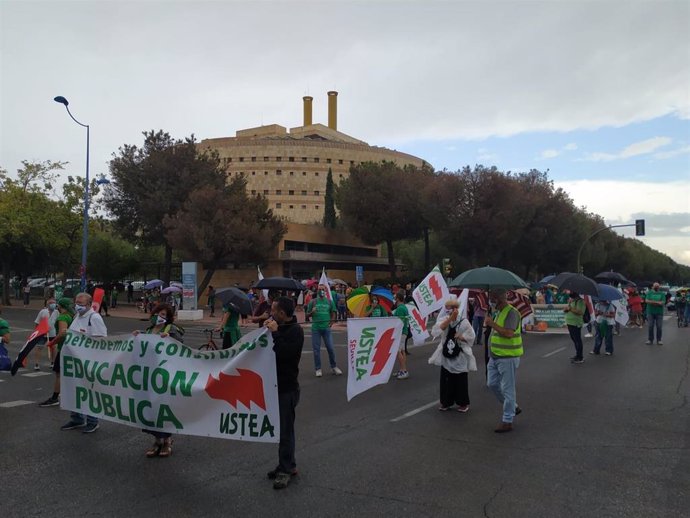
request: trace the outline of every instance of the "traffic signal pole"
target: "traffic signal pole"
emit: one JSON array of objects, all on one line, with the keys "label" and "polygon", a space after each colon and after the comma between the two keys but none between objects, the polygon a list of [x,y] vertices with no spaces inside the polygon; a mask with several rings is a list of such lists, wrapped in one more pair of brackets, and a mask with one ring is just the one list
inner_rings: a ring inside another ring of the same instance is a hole
[{"label": "traffic signal pole", "polygon": [[576,272],[581,274],[581,265],[580,260],[582,251],[587,242],[596,235],[606,230],[614,228],[632,227],[636,227],[636,236],[645,236],[645,220],[636,220],[635,224],[610,225],[603,228],[599,229],[588,236],[583,242],[579,248],[577,256],[577,265]]}]

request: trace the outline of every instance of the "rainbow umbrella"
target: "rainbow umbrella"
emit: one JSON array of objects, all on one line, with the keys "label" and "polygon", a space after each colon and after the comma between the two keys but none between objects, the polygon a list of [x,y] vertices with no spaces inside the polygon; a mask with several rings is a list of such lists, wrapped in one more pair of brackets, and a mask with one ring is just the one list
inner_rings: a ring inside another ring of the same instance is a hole
[{"label": "rainbow umbrella", "polygon": [[370,304],[369,289],[365,287],[361,287],[353,289],[347,300],[347,305],[348,309],[354,316],[359,317],[364,316],[366,309]]},{"label": "rainbow umbrella", "polygon": [[370,295],[377,296],[380,305],[390,314],[392,313],[392,309],[394,304],[394,297],[391,290],[380,286],[373,286],[370,291]]}]

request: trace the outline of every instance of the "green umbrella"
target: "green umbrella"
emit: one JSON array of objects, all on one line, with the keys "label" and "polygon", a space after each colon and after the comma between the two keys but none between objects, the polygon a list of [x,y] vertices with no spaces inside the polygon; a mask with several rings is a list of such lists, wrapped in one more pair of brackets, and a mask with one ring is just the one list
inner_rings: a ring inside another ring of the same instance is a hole
[{"label": "green umbrella", "polygon": [[489,290],[493,288],[503,288],[507,289],[524,288],[528,288],[527,284],[517,275],[509,271],[504,269],[487,266],[486,267],[478,268],[466,271],[461,274],[452,281],[450,287],[471,288]]}]

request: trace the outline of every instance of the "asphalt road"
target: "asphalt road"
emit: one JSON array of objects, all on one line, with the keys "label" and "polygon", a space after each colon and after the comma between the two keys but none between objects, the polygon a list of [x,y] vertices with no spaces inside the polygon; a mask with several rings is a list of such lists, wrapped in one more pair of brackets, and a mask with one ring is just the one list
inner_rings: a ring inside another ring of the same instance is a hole
[{"label": "asphalt road", "polygon": [[[427,364],[433,345],[415,348],[409,359],[410,378],[374,388],[347,403],[345,394],[346,376],[315,378],[308,337],[301,367],[302,396],[297,415],[297,460],[300,473],[285,491],[274,491],[265,475],[277,462],[277,446],[177,435],[170,459],[145,459],[150,437],[128,427],[104,421],[96,434],[59,431],[69,415],[57,407],[39,408],[35,404],[51,394],[52,377],[22,370],[15,378],[0,373],[0,432],[1,516],[227,516],[392,516],[543,517],[667,517],[690,516],[690,415],[689,411],[690,328],[677,330],[674,319],[667,319],[663,346],[645,346],[646,331],[627,329],[614,339],[615,356],[590,357],[581,365],[570,365],[571,345],[567,336],[528,335],[525,339],[526,352],[518,372],[518,398],[523,410],[511,434],[494,434],[492,430],[500,422],[501,408],[486,388],[482,371],[470,375],[471,412],[437,412],[438,369]],[[36,312],[5,308],[4,315],[16,330],[13,351],[25,335]],[[141,327],[131,319],[111,318],[106,321],[112,334]],[[201,326],[188,326],[186,344],[202,344]],[[345,366],[345,333],[335,333],[339,364]]]}]

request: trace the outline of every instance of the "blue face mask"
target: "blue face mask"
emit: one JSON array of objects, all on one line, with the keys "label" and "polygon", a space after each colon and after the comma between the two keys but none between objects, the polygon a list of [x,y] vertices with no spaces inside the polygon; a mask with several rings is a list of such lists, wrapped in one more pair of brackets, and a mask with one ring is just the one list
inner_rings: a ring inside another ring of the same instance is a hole
[{"label": "blue face mask", "polygon": [[75,304],[75,311],[81,315],[83,315],[88,309],[88,307],[83,305],[77,304]]},{"label": "blue face mask", "polygon": [[54,303],[52,303],[48,305],[48,308],[52,311],[56,309],[56,304]]}]

